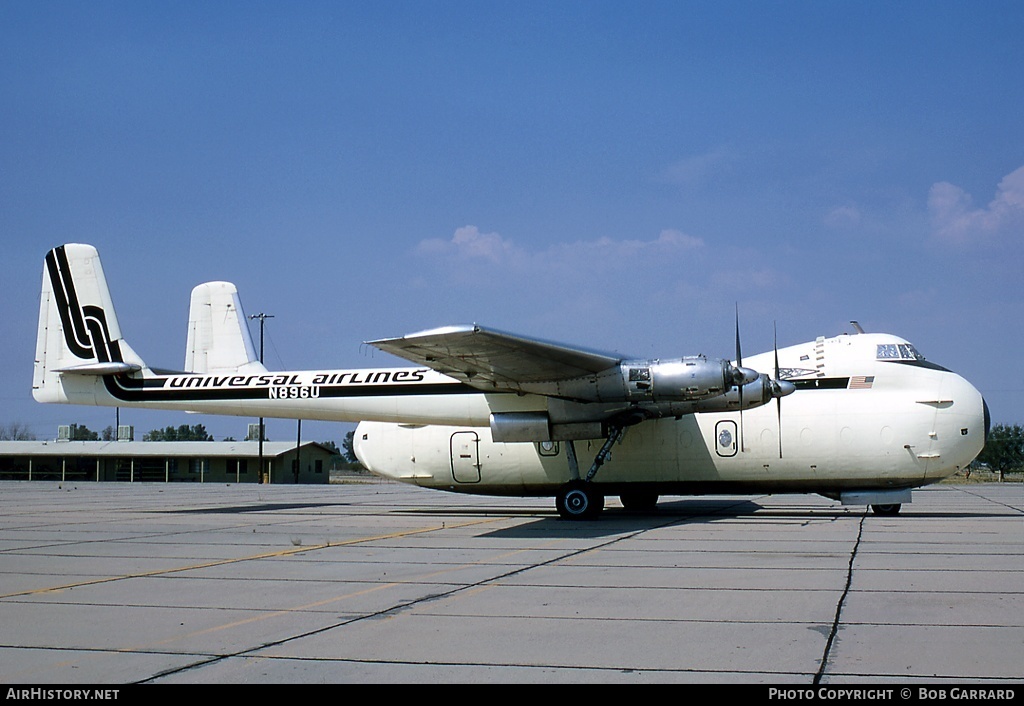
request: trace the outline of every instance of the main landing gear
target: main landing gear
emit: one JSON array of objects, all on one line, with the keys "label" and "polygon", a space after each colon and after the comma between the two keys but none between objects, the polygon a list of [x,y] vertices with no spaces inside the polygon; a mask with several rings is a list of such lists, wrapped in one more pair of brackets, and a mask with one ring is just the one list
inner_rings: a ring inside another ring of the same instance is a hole
[{"label": "main landing gear", "polygon": [[612,446],[621,440],[626,430],[626,426],[611,425],[608,429],[607,437],[597,454],[590,469],[585,478],[580,479],[578,462],[573,441],[568,440],[565,447],[570,470],[571,480],[561,488],[555,498],[557,511],[562,519],[575,520],[597,519],[604,508],[604,495],[591,481],[610,454]]},{"label": "main landing gear", "polygon": [[574,479],[560,489],[556,498],[556,507],[561,518],[569,520],[578,520],[597,519],[604,508],[604,497],[592,483],[579,479]]},{"label": "main landing gear", "polygon": [[877,504],[871,505],[871,509],[874,514],[881,516],[894,516],[898,515],[901,509],[901,503],[895,503],[893,504]]}]

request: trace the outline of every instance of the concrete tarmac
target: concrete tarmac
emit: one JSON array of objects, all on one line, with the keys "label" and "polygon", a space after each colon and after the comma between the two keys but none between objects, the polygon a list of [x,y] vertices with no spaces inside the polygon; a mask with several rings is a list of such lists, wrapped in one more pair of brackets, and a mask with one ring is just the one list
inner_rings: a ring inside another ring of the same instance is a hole
[{"label": "concrete tarmac", "polygon": [[456,495],[374,480],[326,486],[0,482],[0,682],[7,684],[510,683],[952,684],[1020,685],[1024,668],[1024,484],[939,485],[919,490],[898,517],[881,517],[813,495],[668,497],[650,514],[630,514],[612,497],[601,520],[562,522],[549,498],[491,498]]}]

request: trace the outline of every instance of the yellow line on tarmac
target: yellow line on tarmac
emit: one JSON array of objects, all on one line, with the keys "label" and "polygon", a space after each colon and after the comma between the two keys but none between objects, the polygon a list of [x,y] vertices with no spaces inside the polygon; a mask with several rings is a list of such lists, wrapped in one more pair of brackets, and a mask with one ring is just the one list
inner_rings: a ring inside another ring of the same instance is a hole
[{"label": "yellow line on tarmac", "polygon": [[[214,561],[183,567],[104,578],[53,587],[0,595],[0,599],[19,596],[26,596],[61,591],[77,587],[93,585],[125,579],[156,576],[253,560],[293,555],[325,548],[347,546],[420,534],[443,529],[456,529],[473,525],[490,523],[504,518],[485,518],[485,519],[453,524],[446,522],[438,526],[398,531],[386,534],[306,547],[298,547],[244,557]],[[203,634],[212,633],[289,614],[294,612],[318,607],[342,600],[372,593],[383,589],[401,585],[401,582],[390,582],[340,596],[335,596],[319,601],[288,609],[265,612],[239,620],[141,645],[108,648],[109,652],[131,653],[158,645],[165,645]],[[18,678],[22,679],[42,671],[42,667],[19,671]],[[45,667],[76,665],[80,662],[68,660],[55,665]],[[98,659],[100,651],[89,656],[81,655],[79,659]],[[429,575],[440,574],[444,571],[437,571]]]},{"label": "yellow line on tarmac", "polygon": [[290,548],[261,554],[219,560],[186,566],[120,575],[81,581],[63,585],[16,592],[0,595],[0,599],[44,594],[128,579],[152,577],[249,561],[287,556],[333,547],[349,546],[364,543],[420,534],[445,529],[459,528],[493,521],[497,518],[484,519],[458,524],[443,523],[443,525],[409,530],[404,530],[382,535],[301,547]]},{"label": "yellow line on tarmac", "polygon": [[[164,645],[200,635],[212,633],[270,619],[325,606],[334,603],[370,594],[382,590],[409,583],[409,580],[384,583],[353,592],[335,596],[293,607],[265,612],[228,623],[190,632],[186,634],[174,636],[143,646]],[[412,535],[432,531],[431,529],[418,529],[420,530],[402,531],[376,537],[329,545],[337,546]],[[447,567],[419,576],[415,580],[421,582],[443,574],[473,566],[474,562],[460,565]],[[503,518],[491,518],[453,525],[445,525],[444,529],[457,528],[493,522]],[[143,645],[129,648],[115,648],[115,651],[133,652],[142,649]],[[514,550],[498,556],[510,556],[529,550]]]}]

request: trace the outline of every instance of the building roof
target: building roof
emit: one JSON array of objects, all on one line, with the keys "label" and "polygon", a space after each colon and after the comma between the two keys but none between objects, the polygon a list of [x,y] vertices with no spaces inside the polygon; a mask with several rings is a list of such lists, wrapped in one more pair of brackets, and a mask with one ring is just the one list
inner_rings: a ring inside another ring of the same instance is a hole
[{"label": "building roof", "polygon": [[[0,456],[66,456],[89,457],[207,457],[258,458],[260,454],[259,443],[255,441],[184,441],[50,441],[0,441]],[[297,445],[293,442],[277,442],[263,441],[263,453],[264,457],[278,457],[295,451]],[[315,449],[331,454],[337,453],[333,449],[317,442],[306,442],[301,444],[300,451]]]}]

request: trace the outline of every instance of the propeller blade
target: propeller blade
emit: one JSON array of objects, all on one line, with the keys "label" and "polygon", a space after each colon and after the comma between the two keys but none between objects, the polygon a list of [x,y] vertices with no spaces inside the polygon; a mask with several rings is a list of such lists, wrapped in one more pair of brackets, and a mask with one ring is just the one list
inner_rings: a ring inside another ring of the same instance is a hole
[{"label": "propeller blade", "polygon": [[775,377],[776,380],[778,380],[780,375],[780,370],[778,354],[777,339],[777,323],[773,321],[773,334],[774,338],[773,342],[774,348]]},{"label": "propeller blade", "polygon": [[736,359],[736,365],[738,368],[742,368],[742,360],[740,336],[738,313],[738,303],[736,304],[735,323],[735,337]]},{"label": "propeller blade", "polygon": [[771,380],[771,390],[772,396],[779,400],[783,397],[787,396],[795,391],[796,387],[793,383],[786,380],[781,380],[781,371],[778,358],[777,337],[777,331],[775,337],[774,349],[775,353],[775,378]]},{"label": "propeller blade", "polygon": [[[780,376],[780,369],[778,356],[777,335],[777,323],[773,321],[773,336],[775,371],[775,383],[773,386],[773,393],[778,389],[780,393],[782,392]],[[779,447],[779,458],[783,459],[781,420],[781,401],[782,393],[776,396],[777,410],[777,416]]]},{"label": "propeller blade", "polygon": [[750,369],[744,368],[742,364],[742,356],[740,338],[738,315],[738,306],[737,304],[736,315],[736,329],[735,340],[736,354],[736,364],[732,367],[731,374],[732,380],[734,384],[740,387],[742,395],[742,387],[759,379],[760,375],[757,371]]},{"label": "propeller blade", "polygon": [[781,397],[776,397],[777,407],[778,426],[779,436],[779,458],[782,459],[783,457],[782,443],[781,428]]},{"label": "propeller blade", "polygon": [[[744,452],[744,435],[743,412],[743,391],[746,381],[742,380],[738,383],[739,387],[739,418],[740,426],[739,430],[740,452]],[[742,360],[738,312],[738,302],[736,303],[735,326],[736,367],[738,372],[742,374]]]}]

